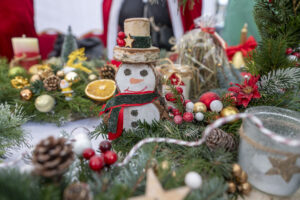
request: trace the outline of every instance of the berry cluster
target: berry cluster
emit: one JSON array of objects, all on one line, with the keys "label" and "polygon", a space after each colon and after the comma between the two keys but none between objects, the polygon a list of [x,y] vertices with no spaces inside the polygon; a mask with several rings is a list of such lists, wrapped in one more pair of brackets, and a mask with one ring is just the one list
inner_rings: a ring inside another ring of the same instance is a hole
[{"label": "berry cluster", "polygon": [[124,40],[126,36],[124,32],[119,32],[118,35],[117,41],[117,45],[121,47],[124,47],[126,43],[125,44],[125,40]]},{"label": "berry cluster", "polygon": [[288,55],[292,55],[297,57],[298,60],[300,57],[300,53],[296,51],[295,51],[291,48],[287,48],[286,51],[287,56]]},{"label": "berry cluster", "polygon": [[101,170],[105,165],[109,165],[108,166],[113,164],[117,161],[118,157],[116,153],[112,151],[111,150],[111,144],[110,142],[105,140],[100,143],[99,148],[101,152],[101,154],[100,155],[96,155],[95,151],[91,148],[88,148],[83,151],[83,157],[87,160],[89,160],[89,165],[92,170],[97,171]]}]

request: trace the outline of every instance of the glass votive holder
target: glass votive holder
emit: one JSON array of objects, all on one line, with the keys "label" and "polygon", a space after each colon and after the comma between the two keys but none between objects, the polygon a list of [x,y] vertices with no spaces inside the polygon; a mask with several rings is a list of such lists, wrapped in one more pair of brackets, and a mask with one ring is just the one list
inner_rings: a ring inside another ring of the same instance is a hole
[{"label": "glass votive holder", "polygon": [[[267,193],[280,196],[291,196],[300,186],[300,146],[290,146],[286,144],[280,143],[266,135],[262,133],[259,129],[250,119],[246,118],[243,121],[240,131],[239,162],[244,171],[248,172],[248,181],[256,188]],[[252,114],[259,118],[262,122],[264,127],[276,134],[291,140],[300,140],[300,113],[293,111],[276,107],[266,106],[260,106],[258,107],[253,107],[246,110],[246,113]]]}]

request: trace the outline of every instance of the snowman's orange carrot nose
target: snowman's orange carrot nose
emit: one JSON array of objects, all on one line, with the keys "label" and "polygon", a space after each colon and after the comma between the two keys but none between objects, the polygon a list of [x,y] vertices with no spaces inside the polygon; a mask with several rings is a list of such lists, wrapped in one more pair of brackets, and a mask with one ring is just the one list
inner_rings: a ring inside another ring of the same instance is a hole
[{"label": "snowman's orange carrot nose", "polygon": [[143,79],[139,79],[131,78],[130,81],[131,84],[137,84],[145,80]]}]

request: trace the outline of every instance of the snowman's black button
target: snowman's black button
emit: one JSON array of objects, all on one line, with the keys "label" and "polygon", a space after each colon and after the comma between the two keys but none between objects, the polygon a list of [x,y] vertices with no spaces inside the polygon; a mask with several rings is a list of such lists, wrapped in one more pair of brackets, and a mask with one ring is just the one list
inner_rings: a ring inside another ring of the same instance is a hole
[{"label": "snowman's black button", "polygon": [[132,116],[138,116],[138,110],[132,110],[131,113]]},{"label": "snowman's black button", "polygon": [[131,75],[131,70],[127,68],[124,70],[124,74],[127,76]]},{"label": "snowman's black button", "polygon": [[140,75],[144,77],[148,75],[148,71],[144,69],[145,70],[140,71]]},{"label": "snowman's black button", "polygon": [[131,125],[134,129],[135,128],[138,126],[138,122],[136,121],[135,121],[131,123]]}]

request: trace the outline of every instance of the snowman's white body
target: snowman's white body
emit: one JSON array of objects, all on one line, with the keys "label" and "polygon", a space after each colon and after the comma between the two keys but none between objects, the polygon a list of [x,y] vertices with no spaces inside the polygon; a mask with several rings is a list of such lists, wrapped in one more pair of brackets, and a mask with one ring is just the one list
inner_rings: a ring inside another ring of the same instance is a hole
[{"label": "snowman's white body", "polygon": [[[154,70],[152,66],[148,64],[131,64],[123,63],[119,68],[115,78],[118,88],[121,93],[128,93],[139,92],[154,91],[156,87],[156,78]],[[160,113],[157,107],[153,103],[149,103],[141,106],[137,106],[127,107],[124,108],[123,127],[126,130],[132,129],[137,127],[138,120],[145,121],[150,124],[155,120],[159,121],[160,117]]]}]

